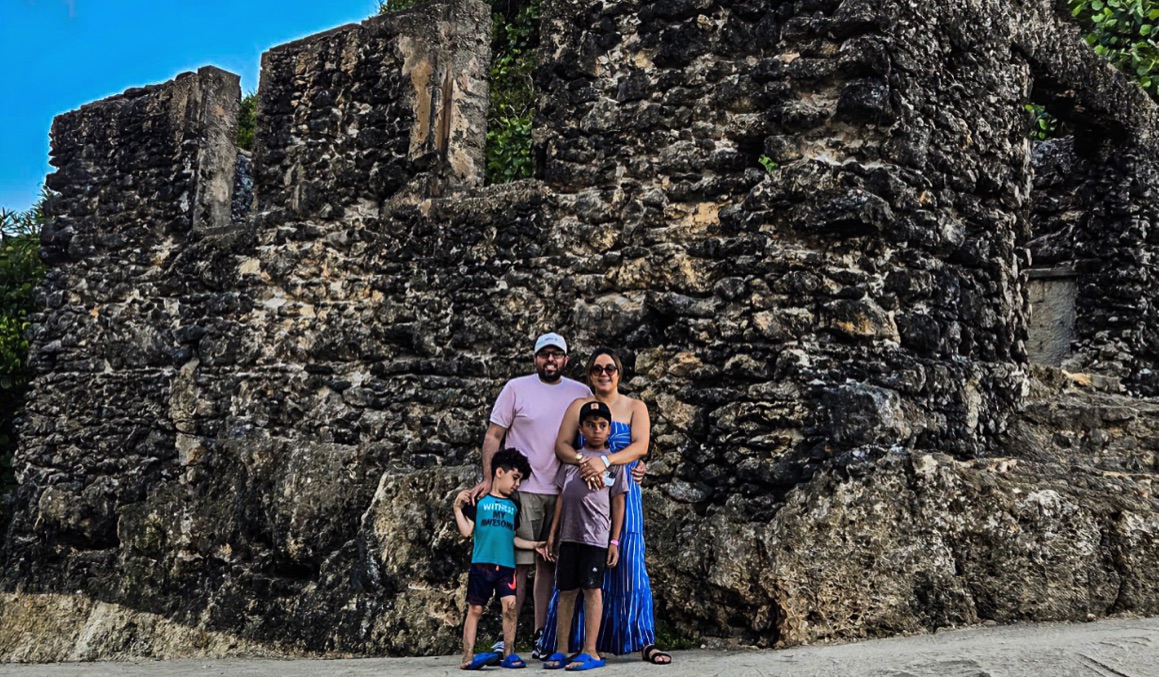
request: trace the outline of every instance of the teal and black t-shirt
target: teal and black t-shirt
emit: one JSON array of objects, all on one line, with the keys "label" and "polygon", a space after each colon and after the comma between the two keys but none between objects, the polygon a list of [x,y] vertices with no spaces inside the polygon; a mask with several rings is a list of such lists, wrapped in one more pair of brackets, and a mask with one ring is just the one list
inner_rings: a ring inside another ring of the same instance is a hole
[{"label": "teal and black t-shirt", "polygon": [[465,516],[474,522],[474,546],[471,563],[485,563],[514,568],[515,564],[514,540],[516,530],[519,525],[519,506],[512,500],[493,496],[489,494],[479,500],[476,505],[465,504],[462,509]]}]

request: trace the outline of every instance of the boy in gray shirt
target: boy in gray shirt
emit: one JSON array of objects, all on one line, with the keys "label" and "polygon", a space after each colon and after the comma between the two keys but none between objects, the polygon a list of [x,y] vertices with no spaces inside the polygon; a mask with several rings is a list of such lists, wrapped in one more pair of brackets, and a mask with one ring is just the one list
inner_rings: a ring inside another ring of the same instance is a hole
[{"label": "boy in gray shirt", "polygon": [[[602,485],[593,490],[585,482],[577,465],[563,464],[557,474],[555,483],[560,489],[548,541],[548,550],[556,553],[556,586],[559,591],[556,651],[543,663],[546,669],[586,670],[605,666],[604,660],[599,657],[596,646],[602,615],[602,586],[606,567],[615,567],[619,559],[619,537],[622,527],[628,485],[623,466],[609,466]],[[583,404],[580,410],[579,422],[584,444],[578,456],[600,459],[607,454],[607,441],[611,428],[611,413],[606,404],[594,400]],[[584,596],[584,639],[582,652],[569,661],[566,656],[577,596],[582,588]]]}]

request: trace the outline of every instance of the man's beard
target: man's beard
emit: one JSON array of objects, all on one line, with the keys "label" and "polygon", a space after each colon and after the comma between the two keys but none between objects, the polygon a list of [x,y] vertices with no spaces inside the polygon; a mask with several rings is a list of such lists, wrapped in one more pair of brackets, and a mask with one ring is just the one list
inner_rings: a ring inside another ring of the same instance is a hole
[{"label": "man's beard", "polygon": [[556,369],[553,375],[546,374],[546,368],[537,367],[536,372],[541,381],[548,383],[555,383],[560,381],[562,377],[562,369]]}]

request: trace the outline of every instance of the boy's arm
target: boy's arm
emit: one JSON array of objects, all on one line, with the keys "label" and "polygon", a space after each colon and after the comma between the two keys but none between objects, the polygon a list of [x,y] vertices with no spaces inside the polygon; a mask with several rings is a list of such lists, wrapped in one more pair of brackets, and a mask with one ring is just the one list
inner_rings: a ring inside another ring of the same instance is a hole
[{"label": "boy's arm", "polygon": [[554,561],[556,548],[555,540],[559,528],[561,517],[563,499],[561,494],[557,499],[555,503],[555,508],[547,542],[546,543],[546,548],[549,554],[548,561]]},{"label": "boy's arm", "polygon": [[611,533],[608,554],[607,566],[611,568],[617,565],[619,558],[619,541],[622,529],[626,501],[624,493],[619,493],[611,497]]},{"label": "boy's arm", "polygon": [[514,528],[516,533],[513,536],[513,546],[518,549],[529,550],[537,549],[543,545],[544,541],[530,541],[517,535],[521,525],[521,506],[517,501],[513,519]]},{"label": "boy's arm", "polygon": [[468,538],[472,536],[473,532],[474,522],[463,513],[463,505],[472,501],[471,491],[465,490],[457,495],[453,506],[456,522],[460,532],[463,537]]},{"label": "boy's arm", "polygon": [[611,496],[611,530],[610,534],[611,540],[618,541],[622,531],[623,521],[626,505],[626,494],[620,493]]}]

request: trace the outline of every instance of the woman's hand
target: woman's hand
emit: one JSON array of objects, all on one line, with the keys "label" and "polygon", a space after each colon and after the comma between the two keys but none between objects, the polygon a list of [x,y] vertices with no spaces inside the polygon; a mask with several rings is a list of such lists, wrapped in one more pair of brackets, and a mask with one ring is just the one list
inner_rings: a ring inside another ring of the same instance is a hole
[{"label": "woman's hand", "polygon": [[638,484],[642,484],[646,474],[646,468],[644,460],[640,460],[631,470],[631,478]]},{"label": "woman's hand", "polygon": [[600,489],[604,486],[603,473],[605,468],[602,460],[594,460],[589,457],[585,457],[578,464],[582,477],[589,489],[595,491]]}]

